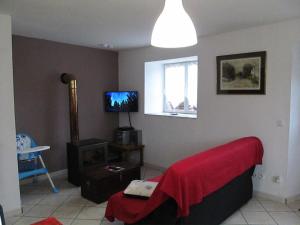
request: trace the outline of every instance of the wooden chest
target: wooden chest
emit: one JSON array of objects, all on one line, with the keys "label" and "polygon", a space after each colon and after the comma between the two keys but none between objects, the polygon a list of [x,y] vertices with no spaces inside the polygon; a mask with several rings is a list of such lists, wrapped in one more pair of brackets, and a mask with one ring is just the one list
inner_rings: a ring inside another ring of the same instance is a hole
[{"label": "wooden chest", "polygon": [[124,190],[129,184],[132,180],[136,180],[141,179],[140,165],[127,163],[128,162],[123,162],[119,163],[114,163],[111,165],[117,166],[125,168],[120,171],[111,171],[105,166],[95,166],[90,168],[83,172],[82,176],[81,191],[81,195],[85,198],[98,204],[102,202],[107,201],[110,196],[117,192]]}]

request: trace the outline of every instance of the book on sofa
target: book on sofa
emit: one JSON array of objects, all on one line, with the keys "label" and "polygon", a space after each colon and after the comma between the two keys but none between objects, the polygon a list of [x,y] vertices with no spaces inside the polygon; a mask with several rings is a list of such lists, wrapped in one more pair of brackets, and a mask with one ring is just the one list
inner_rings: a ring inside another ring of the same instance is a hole
[{"label": "book on sofa", "polygon": [[158,183],[158,182],[149,181],[139,180],[133,180],[127,187],[123,192],[125,196],[132,197],[142,198],[146,199],[150,198],[156,187]]}]

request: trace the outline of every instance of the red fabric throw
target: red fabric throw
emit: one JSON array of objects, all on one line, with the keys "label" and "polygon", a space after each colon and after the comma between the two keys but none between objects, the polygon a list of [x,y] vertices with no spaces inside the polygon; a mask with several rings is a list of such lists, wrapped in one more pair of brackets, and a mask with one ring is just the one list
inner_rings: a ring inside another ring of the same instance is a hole
[{"label": "red fabric throw", "polygon": [[178,216],[188,216],[190,206],[201,202],[204,197],[214,192],[228,183],[232,180],[246,171],[256,164],[262,164],[263,148],[261,141],[255,137],[245,137],[223,145],[216,147],[210,149],[179,161],[170,166],[162,176],[154,178],[153,180],[159,181],[157,188],[148,200],[135,199],[125,197],[122,192],[117,193],[110,197],[106,210],[105,217],[112,222],[115,218],[129,224],[134,223],[144,218],[160,205],[166,200],[171,197],[176,201],[178,208]]},{"label": "red fabric throw", "polygon": [[33,224],[30,225],[63,225],[63,224],[59,222],[59,221],[52,217],[46,219]]}]

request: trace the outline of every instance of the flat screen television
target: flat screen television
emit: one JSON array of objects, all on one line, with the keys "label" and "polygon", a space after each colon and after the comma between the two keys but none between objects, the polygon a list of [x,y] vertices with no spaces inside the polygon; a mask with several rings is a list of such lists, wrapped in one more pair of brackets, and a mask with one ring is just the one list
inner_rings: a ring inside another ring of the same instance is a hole
[{"label": "flat screen television", "polygon": [[105,111],[108,112],[138,112],[138,92],[136,91],[108,91],[104,93],[104,97]]}]

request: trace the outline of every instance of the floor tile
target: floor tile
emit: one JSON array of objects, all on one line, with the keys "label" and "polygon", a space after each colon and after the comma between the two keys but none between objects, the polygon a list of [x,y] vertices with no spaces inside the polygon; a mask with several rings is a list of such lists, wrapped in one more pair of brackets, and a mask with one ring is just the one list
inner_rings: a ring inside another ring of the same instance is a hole
[{"label": "floor tile", "polygon": [[21,201],[22,205],[35,205],[39,203],[42,199],[46,197],[46,195],[40,194],[28,194],[24,195],[21,195]]},{"label": "floor tile", "polygon": [[79,213],[83,207],[81,206],[74,206],[62,205],[54,211],[54,213],[50,216],[53,216],[57,218],[70,219],[74,219]]},{"label": "floor tile", "polygon": [[6,225],[11,225],[18,221],[21,217],[6,217],[5,219]]},{"label": "floor tile", "polygon": [[231,216],[225,220],[222,224],[223,225],[227,224],[230,225],[228,224],[233,225],[238,225],[247,224],[247,223],[242,215],[238,210],[237,212],[236,212]]},{"label": "floor tile", "polygon": [[300,217],[293,212],[270,212],[270,214],[279,225],[299,225],[300,223]]},{"label": "floor tile", "polygon": [[300,217],[300,211],[298,210],[293,211]]},{"label": "floor tile", "polygon": [[124,225],[124,223],[120,221],[116,220],[112,222],[111,222],[104,218],[101,223],[101,225]]},{"label": "floor tile", "polygon": [[22,215],[24,215],[28,212],[29,212],[30,209],[34,207],[34,205],[23,205],[22,208]]},{"label": "floor tile", "polygon": [[294,210],[299,210],[300,208],[300,200],[296,200],[298,201],[295,201],[288,203],[288,207]]},{"label": "floor tile", "polygon": [[241,210],[243,212],[264,212],[265,210],[262,206],[257,200],[253,198],[254,199],[249,200],[247,204],[242,207]]},{"label": "floor tile", "polygon": [[72,224],[73,225],[100,225],[101,221],[99,220],[82,220],[76,219],[78,220],[74,220]]},{"label": "floor tile", "polygon": [[106,208],[108,203],[108,201],[102,203],[98,206],[101,207]]},{"label": "floor tile", "polygon": [[31,190],[31,194],[43,194],[47,195],[53,193],[52,189],[49,184],[49,187],[46,187],[34,188]]},{"label": "floor tile", "polygon": [[59,192],[60,194],[77,196],[81,196],[81,189],[79,188],[59,188]]},{"label": "floor tile", "polygon": [[68,197],[69,199],[69,195],[65,195],[56,193],[56,194],[49,195],[43,199],[37,204],[42,205],[57,206],[61,205]]},{"label": "floor tile", "polygon": [[56,219],[64,225],[71,225],[73,221],[72,219],[64,219],[58,218],[60,219]]},{"label": "floor tile", "polygon": [[72,195],[81,195],[81,188],[79,187],[74,188],[70,189],[72,190]]},{"label": "floor tile", "polygon": [[59,190],[60,195],[61,194],[72,195],[76,195],[80,194],[81,189],[80,188],[80,187],[75,186],[71,184],[66,180],[62,182],[57,186]]},{"label": "floor tile", "polygon": [[95,207],[84,207],[81,211],[77,217],[77,219],[88,219],[101,220],[104,216],[105,212],[105,208]]},{"label": "floor tile", "polygon": [[80,187],[74,185],[68,182],[66,178],[65,180],[61,182],[57,185],[59,187],[57,188],[64,189],[72,189],[76,190],[74,189],[79,189]]},{"label": "floor tile", "polygon": [[36,222],[40,221],[44,219],[47,219],[45,218],[41,218],[27,217],[23,217],[19,219],[14,225],[29,225]]},{"label": "floor tile", "polygon": [[39,183],[32,184],[32,183],[20,186],[20,191],[21,193],[30,194],[48,194],[52,193],[52,189],[48,181],[48,183],[42,182],[44,183],[39,182]]},{"label": "floor tile", "polygon": [[278,202],[276,202],[268,200],[260,200],[260,202],[265,209],[270,212],[284,212],[291,211],[291,209],[286,205],[282,203]]},{"label": "floor tile", "polygon": [[32,187],[31,187],[27,185],[20,185],[20,193],[23,194],[32,194]]},{"label": "floor tile", "polygon": [[57,185],[63,182],[67,181],[67,174],[63,174],[61,175],[60,175],[53,177],[53,180],[55,183]]},{"label": "floor tile", "polygon": [[[8,216],[5,212],[4,215],[5,218],[12,217],[22,217],[23,215],[22,211],[21,210],[17,210],[14,212],[10,212]],[[32,206],[27,206],[30,207],[34,207]]]},{"label": "floor tile", "polygon": [[47,217],[51,215],[55,210],[58,207],[52,206],[41,205],[37,205],[35,206],[26,213],[25,212],[25,216],[34,217]]},{"label": "floor tile", "polygon": [[74,195],[69,196],[66,200],[65,200],[63,204],[68,205],[83,206],[85,206],[88,202],[88,200],[80,196]]},{"label": "floor tile", "polygon": [[266,224],[271,225],[276,224],[274,220],[271,218],[267,212],[242,212],[242,213],[246,220],[248,224],[259,225]]},{"label": "floor tile", "polygon": [[95,207],[99,207],[106,208],[107,204],[107,201],[99,204],[89,201],[88,202],[85,206]]}]

